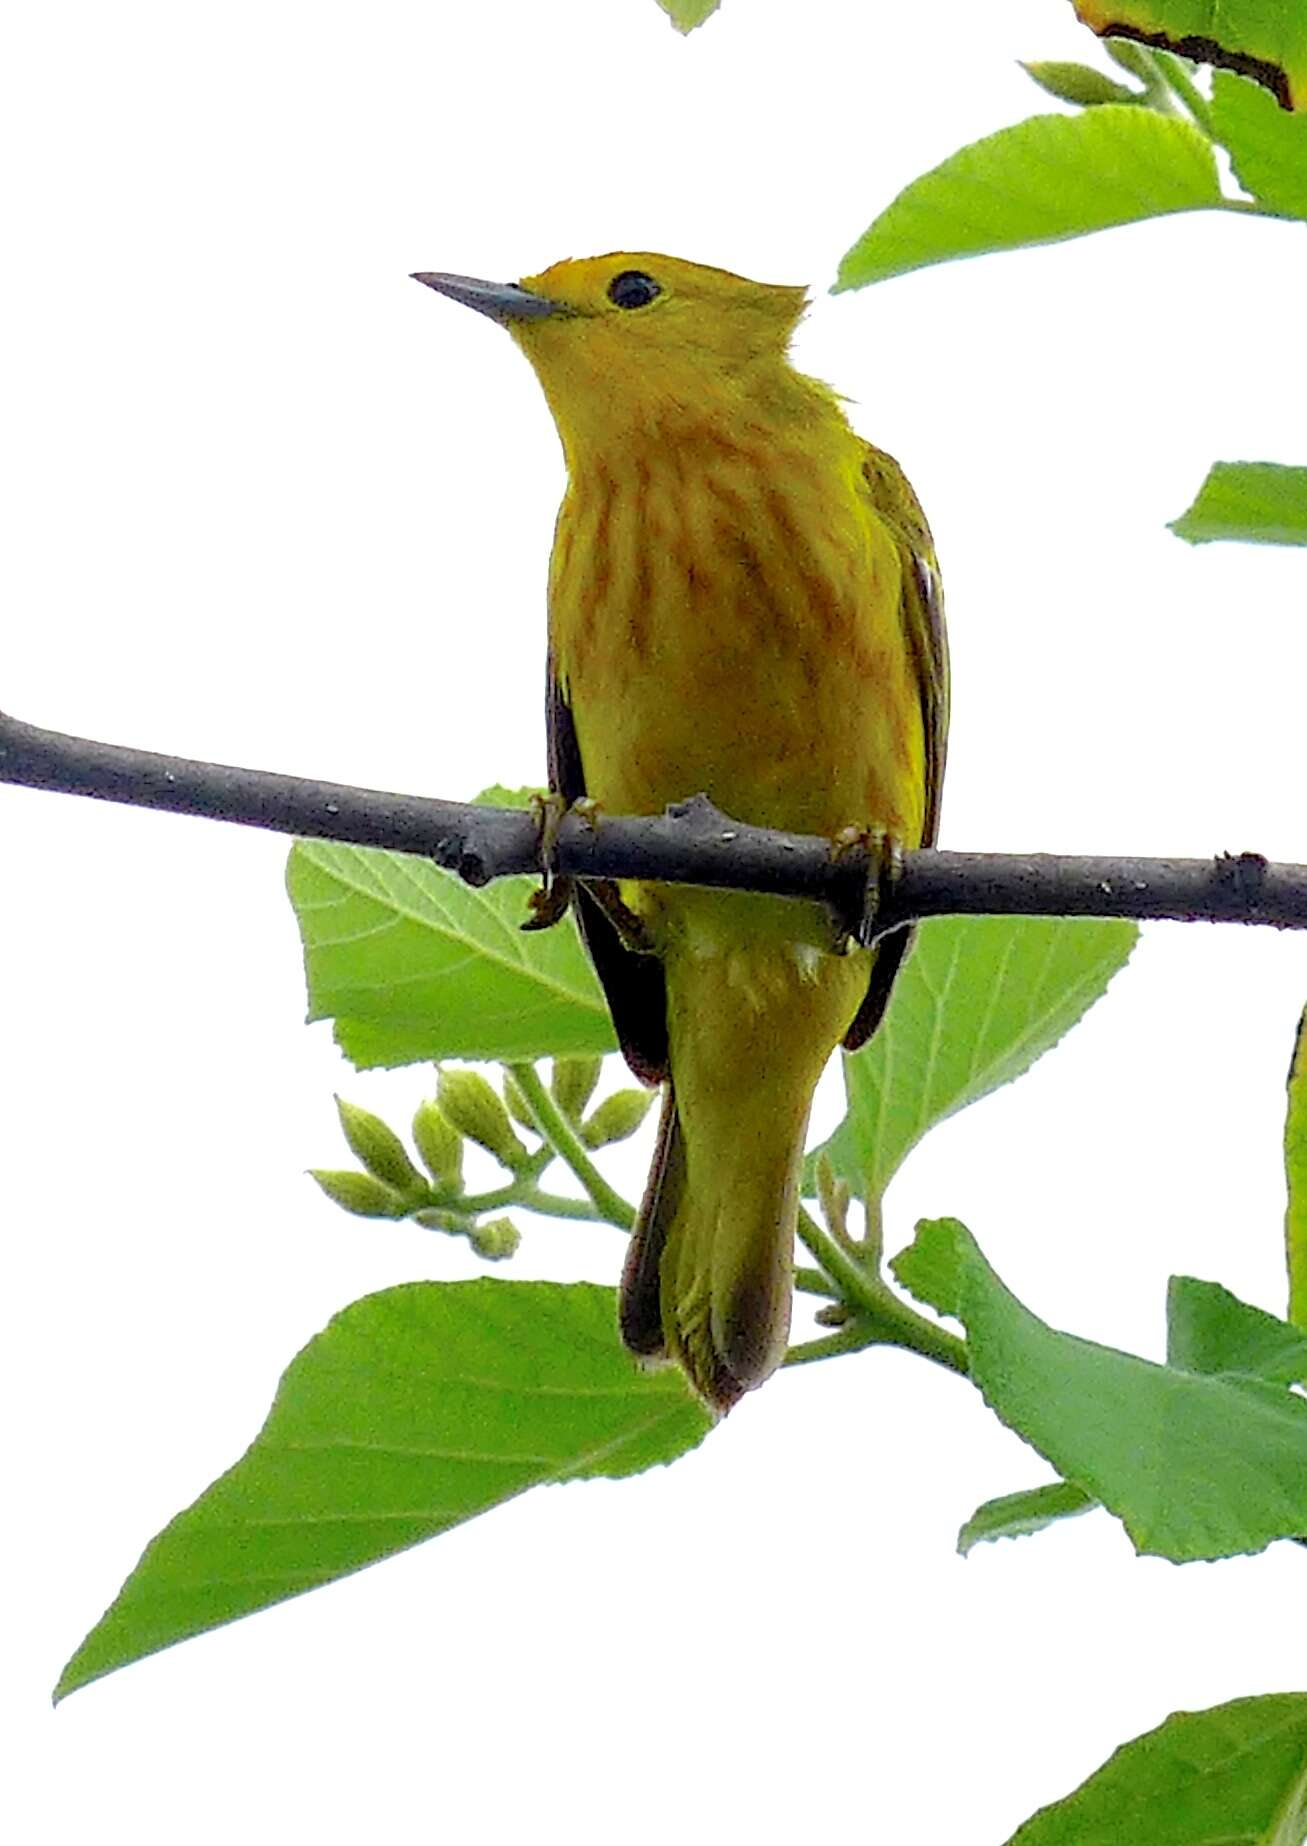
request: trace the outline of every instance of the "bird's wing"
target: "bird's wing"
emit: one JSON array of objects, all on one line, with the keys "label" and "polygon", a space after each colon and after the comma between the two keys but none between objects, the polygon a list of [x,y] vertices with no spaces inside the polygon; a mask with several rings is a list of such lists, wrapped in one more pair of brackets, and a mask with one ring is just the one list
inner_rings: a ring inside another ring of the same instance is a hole
[{"label": "bird's wing", "polygon": [[[941,584],[932,537],[919,501],[895,459],[867,444],[863,473],[872,504],[898,544],[903,562],[900,617],[920,696],[925,752],[925,804],[921,846],[932,846],[937,838],[947,742],[949,703],[949,669]],[[871,1037],[883,1015],[897,974],[915,934],[909,925],[880,938],[866,995],[844,1039],[845,1048],[855,1051]]]},{"label": "bird's wing", "polygon": [[[579,929],[602,985],[621,1048],[634,1074],[649,1085],[663,1081],[668,1073],[668,1040],[665,978],[660,960],[629,948],[592,892],[578,882],[573,895]],[[547,669],[546,721],[550,788],[571,804],[587,794],[582,760],[571,709],[551,656]]]}]

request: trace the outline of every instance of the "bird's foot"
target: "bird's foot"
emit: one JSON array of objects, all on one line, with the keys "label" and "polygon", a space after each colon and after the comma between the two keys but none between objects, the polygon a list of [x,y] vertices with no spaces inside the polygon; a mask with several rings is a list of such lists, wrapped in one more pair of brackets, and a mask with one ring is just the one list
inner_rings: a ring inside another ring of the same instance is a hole
[{"label": "bird's foot", "polygon": [[849,877],[829,904],[835,953],[846,953],[851,946],[869,947],[878,933],[877,920],[887,891],[901,874],[903,842],[883,827],[849,825],[840,830],[831,840],[831,859],[834,866],[847,869]]},{"label": "bird's foot", "polygon": [[552,792],[532,795],[531,808],[537,824],[538,840],[537,856],[541,869],[541,883],[531,894],[529,900],[530,916],[519,926],[526,932],[542,930],[558,924],[571,906],[574,884],[569,877],[558,874],[555,869],[558,837],[563,822],[571,809],[563,796]]},{"label": "bird's foot", "polygon": [[[539,829],[538,854],[542,869],[542,883],[530,896],[531,915],[520,927],[527,932],[553,927],[571,907],[576,881],[572,876],[558,874],[554,868],[559,832],[565,819],[574,815],[592,829],[598,829],[602,809],[595,799],[583,796],[569,805],[561,795],[552,793],[531,798]],[[622,901],[616,884],[609,880],[586,881],[586,888],[606,914],[627,948],[639,953],[652,953],[652,945],[641,919]]]},{"label": "bird's foot", "polygon": [[618,935],[624,947],[634,953],[648,955],[656,952],[652,936],[643,919],[625,903],[615,882],[605,880],[587,884],[587,891],[599,905]]}]

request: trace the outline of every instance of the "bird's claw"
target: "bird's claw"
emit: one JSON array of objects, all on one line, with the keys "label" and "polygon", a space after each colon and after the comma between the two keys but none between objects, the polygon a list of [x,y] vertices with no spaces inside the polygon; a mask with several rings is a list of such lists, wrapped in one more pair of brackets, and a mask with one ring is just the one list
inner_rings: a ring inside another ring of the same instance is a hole
[{"label": "bird's claw", "polygon": [[528,901],[531,914],[520,926],[523,931],[532,932],[551,927],[560,921],[571,906],[575,882],[570,876],[557,873],[555,866],[559,834],[564,820],[573,814],[593,828],[598,824],[599,804],[589,797],[582,797],[569,804],[562,795],[552,792],[533,794],[531,801],[532,810],[537,820],[538,840],[537,856],[541,867],[541,885],[532,892]]},{"label": "bird's claw", "polygon": [[541,883],[529,896],[530,915],[520,926],[523,931],[532,932],[552,927],[562,919],[570,907],[573,889],[571,879],[556,873],[555,865],[559,832],[570,806],[561,795],[552,792],[534,794],[531,799],[531,808],[537,824],[538,840],[537,855],[541,870]]},{"label": "bird's claw", "polygon": [[530,915],[519,926],[523,932],[539,931],[552,927],[564,917],[570,908],[573,894],[572,881],[567,877],[545,874],[540,885],[528,897]]},{"label": "bird's claw", "polygon": [[605,880],[586,887],[602,909],[618,935],[624,947],[636,954],[651,954],[655,952],[653,940],[643,919],[624,902],[616,882]]},{"label": "bird's claw", "polygon": [[[564,820],[573,815],[594,830],[598,828],[602,810],[595,799],[583,796],[569,805],[561,795],[553,792],[531,797],[539,832],[538,857],[542,870],[540,886],[529,895],[530,915],[520,926],[524,931],[535,931],[551,927],[565,915],[571,905],[576,883],[573,877],[557,873],[554,868],[559,833]],[[585,880],[585,888],[604,913],[626,948],[640,954],[654,953],[654,945],[644,922],[624,901],[615,880]]]},{"label": "bird's claw", "polygon": [[830,906],[836,953],[845,953],[850,946],[869,947],[879,932],[877,922],[887,890],[899,877],[902,867],[902,843],[885,828],[847,826],[831,839],[832,865],[849,868],[848,884],[833,898]]}]

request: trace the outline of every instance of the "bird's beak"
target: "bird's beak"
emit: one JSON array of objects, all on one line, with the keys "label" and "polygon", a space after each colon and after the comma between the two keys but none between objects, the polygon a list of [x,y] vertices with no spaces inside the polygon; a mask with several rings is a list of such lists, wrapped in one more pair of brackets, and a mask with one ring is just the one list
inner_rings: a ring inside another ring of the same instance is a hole
[{"label": "bird's beak", "polygon": [[532,319],[569,312],[564,306],[512,283],[501,284],[458,275],[439,272],[415,272],[412,278],[442,294],[501,323]]}]

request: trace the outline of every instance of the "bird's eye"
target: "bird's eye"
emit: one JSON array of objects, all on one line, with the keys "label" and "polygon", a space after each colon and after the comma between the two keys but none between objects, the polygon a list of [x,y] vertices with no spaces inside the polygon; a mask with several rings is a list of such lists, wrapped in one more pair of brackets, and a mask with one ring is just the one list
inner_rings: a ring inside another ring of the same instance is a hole
[{"label": "bird's eye", "polygon": [[646,306],[661,293],[659,285],[647,274],[637,271],[625,271],[617,275],[610,283],[607,291],[609,299],[617,306],[624,309],[636,309]]}]

